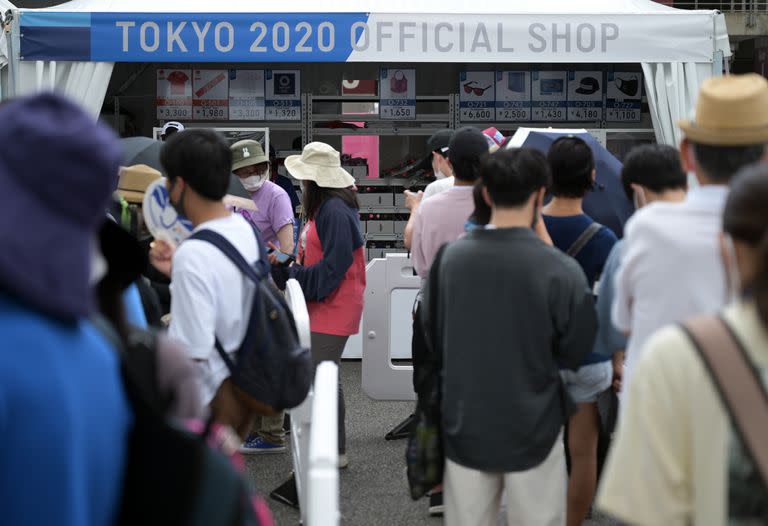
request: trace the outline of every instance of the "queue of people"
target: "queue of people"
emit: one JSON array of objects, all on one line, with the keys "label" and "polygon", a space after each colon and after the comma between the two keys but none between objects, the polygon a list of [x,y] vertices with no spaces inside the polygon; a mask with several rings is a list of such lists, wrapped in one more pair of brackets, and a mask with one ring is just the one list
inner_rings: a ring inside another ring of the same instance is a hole
[{"label": "queue of people", "polygon": [[[436,410],[439,465],[429,486],[429,514],[444,515],[446,525],[496,525],[502,514],[509,525],[580,525],[594,506],[628,525],[768,523],[767,467],[760,452],[760,426],[743,427],[766,402],[768,323],[768,167],[768,82],[755,74],[711,79],[702,84],[695,120],[679,123],[685,137],[680,147],[642,146],[626,155],[621,181],[636,210],[621,239],[584,213],[581,203],[595,183],[595,160],[589,145],[575,136],[556,140],[546,155],[528,148],[506,148],[474,127],[440,131],[428,140],[428,163],[438,179],[423,193],[406,194],[412,212],[405,238],[422,285],[413,312],[414,389],[420,406]],[[163,131],[162,163],[170,205],[193,225],[193,236],[176,246],[157,238],[150,243],[133,209],[141,202],[141,183],[159,175],[147,167],[119,168],[120,151],[115,136],[74,105],[55,95],[40,95],[0,105],[0,142],[15,144],[0,154],[1,199],[0,230],[6,249],[0,257],[0,332],[9,352],[0,353],[0,424],[6,444],[1,453],[0,491],[8,524],[138,524],[182,501],[197,517],[239,516],[244,524],[271,525],[270,513],[246,483],[236,451],[252,454],[285,452],[284,405],[256,398],[237,369],[255,327],[253,306],[263,291],[259,278],[278,289],[294,278],[307,300],[311,334],[306,377],[324,360],[339,363],[348,339],[360,330],[366,287],[365,250],[354,178],[342,168],[339,151],[316,141],[285,161],[286,170],[301,183],[305,225],[297,233],[292,198],[270,178],[275,163],[256,140],[229,144],[216,132],[170,123]],[[607,437],[597,401],[613,392],[620,395],[618,423],[604,471],[600,475],[599,442]],[[762,395],[734,407],[730,386],[719,383],[739,363]],[[224,201],[233,172],[253,198],[254,210],[234,212]],[[345,401],[339,380],[338,468],[348,467]],[[163,286],[170,301],[167,336],[150,329],[157,326]],[[189,497],[214,486],[224,496],[213,504]],[[184,483],[163,494],[163,475],[182,472]],[[39,506],[36,486],[55,484],[46,506]],[[712,355],[702,334],[721,334],[723,344]],[[45,144],[46,159],[29,164],[28,155]],[[231,252],[207,240],[205,233],[224,240]]]}]

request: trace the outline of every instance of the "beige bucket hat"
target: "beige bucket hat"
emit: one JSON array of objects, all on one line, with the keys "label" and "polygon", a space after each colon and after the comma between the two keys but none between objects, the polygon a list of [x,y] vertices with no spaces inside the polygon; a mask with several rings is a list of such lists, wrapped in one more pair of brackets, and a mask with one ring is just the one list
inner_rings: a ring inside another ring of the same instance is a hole
[{"label": "beige bucket hat", "polygon": [[718,146],[736,146],[768,143],[768,81],[760,75],[751,73],[744,75],[734,75],[710,78],[702,83],[697,102],[695,120],[683,120],[678,123],[686,138],[695,143]]},{"label": "beige bucket hat", "polygon": [[142,204],[146,188],[153,182],[162,177],[162,173],[144,164],[140,164],[120,168],[118,186],[118,194],[128,202]]},{"label": "beige bucket hat", "polygon": [[285,166],[288,171],[295,179],[314,181],[318,186],[326,188],[347,188],[355,185],[356,181],[348,172],[341,167],[340,156],[339,152],[329,145],[321,142],[313,142],[306,145],[301,155],[288,156],[285,160]]},{"label": "beige bucket hat", "polygon": [[259,142],[251,139],[247,139],[236,142],[230,147],[232,154],[232,171],[252,165],[256,165],[269,162],[269,158],[265,154],[263,148]]}]

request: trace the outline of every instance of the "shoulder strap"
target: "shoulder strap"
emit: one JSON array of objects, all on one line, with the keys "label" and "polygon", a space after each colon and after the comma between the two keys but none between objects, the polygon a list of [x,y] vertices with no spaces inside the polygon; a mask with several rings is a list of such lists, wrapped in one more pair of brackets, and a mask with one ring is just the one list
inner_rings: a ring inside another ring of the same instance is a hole
[{"label": "shoulder strap", "polygon": [[686,321],[682,326],[701,356],[719,392],[721,398],[730,415],[731,420],[762,479],[768,489],[768,450],[765,446],[768,441],[768,397],[759,375],[741,342],[721,317],[705,316]]},{"label": "shoulder strap", "polygon": [[229,259],[236,265],[241,272],[254,282],[258,282],[269,274],[269,266],[267,254],[259,233],[255,226],[251,225],[254,232],[259,253],[259,259],[255,265],[249,264],[242,255],[225,237],[214,231],[205,229],[196,232],[188,239],[194,239],[204,241],[212,244],[218,248]]},{"label": "shoulder strap", "polygon": [[599,232],[602,227],[601,223],[593,222],[587,227],[566,251],[567,256],[576,257],[596,234]]},{"label": "shoulder strap", "polygon": [[[253,230],[259,252],[259,259],[254,266],[249,264],[242,255],[226,238],[214,231],[205,229],[196,232],[188,239],[195,239],[211,243],[224,253],[238,268],[242,273],[256,284],[269,275],[270,268],[265,247],[258,230],[254,225],[249,223]],[[235,371],[235,365],[223,347],[219,339],[215,336],[215,348],[231,373]],[[249,326],[243,341],[248,340],[251,327]],[[206,425],[206,435],[210,429],[210,425]],[[255,315],[252,311],[251,318]]]}]

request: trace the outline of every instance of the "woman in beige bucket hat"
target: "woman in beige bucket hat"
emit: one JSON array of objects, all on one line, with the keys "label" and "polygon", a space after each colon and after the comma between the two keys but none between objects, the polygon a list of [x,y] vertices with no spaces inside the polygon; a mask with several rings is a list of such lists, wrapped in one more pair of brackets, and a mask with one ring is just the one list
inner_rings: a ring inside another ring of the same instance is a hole
[{"label": "woman in beige bucket hat", "polygon": [[[359,224],[359,206],[352,176],[341,167],[339,152],[324,143],[314,142],[307,145],[301,154],[288,157],[284,163],[290,174],[303,183],[303,202],[307,223],[300,237],[298,264],[287,267],[273,266],[273,274],[279,285],[289,278],[295,278],[301,285],[307,300],[310,318],[312,354],[316,364],[329,359],[339,364],[347,339],[359,331],[366,280],[365,273],[364,241]],[[342,468],[347,466],[345,435],[345,416],[343,392],[339,383],[339,464]]]}]

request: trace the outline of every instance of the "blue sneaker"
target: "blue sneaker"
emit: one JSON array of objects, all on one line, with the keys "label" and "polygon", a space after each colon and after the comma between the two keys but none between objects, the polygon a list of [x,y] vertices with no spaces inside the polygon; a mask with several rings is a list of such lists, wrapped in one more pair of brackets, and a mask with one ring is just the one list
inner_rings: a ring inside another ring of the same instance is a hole
[{"label": "blue sneaker", "polygon": [[243,454],[251,455],[256,454],[271,454],[284,453],[286,449],[285,445],[274,444],[265,440],[260,436],[252,433],[246,440],[238,450]]}]

